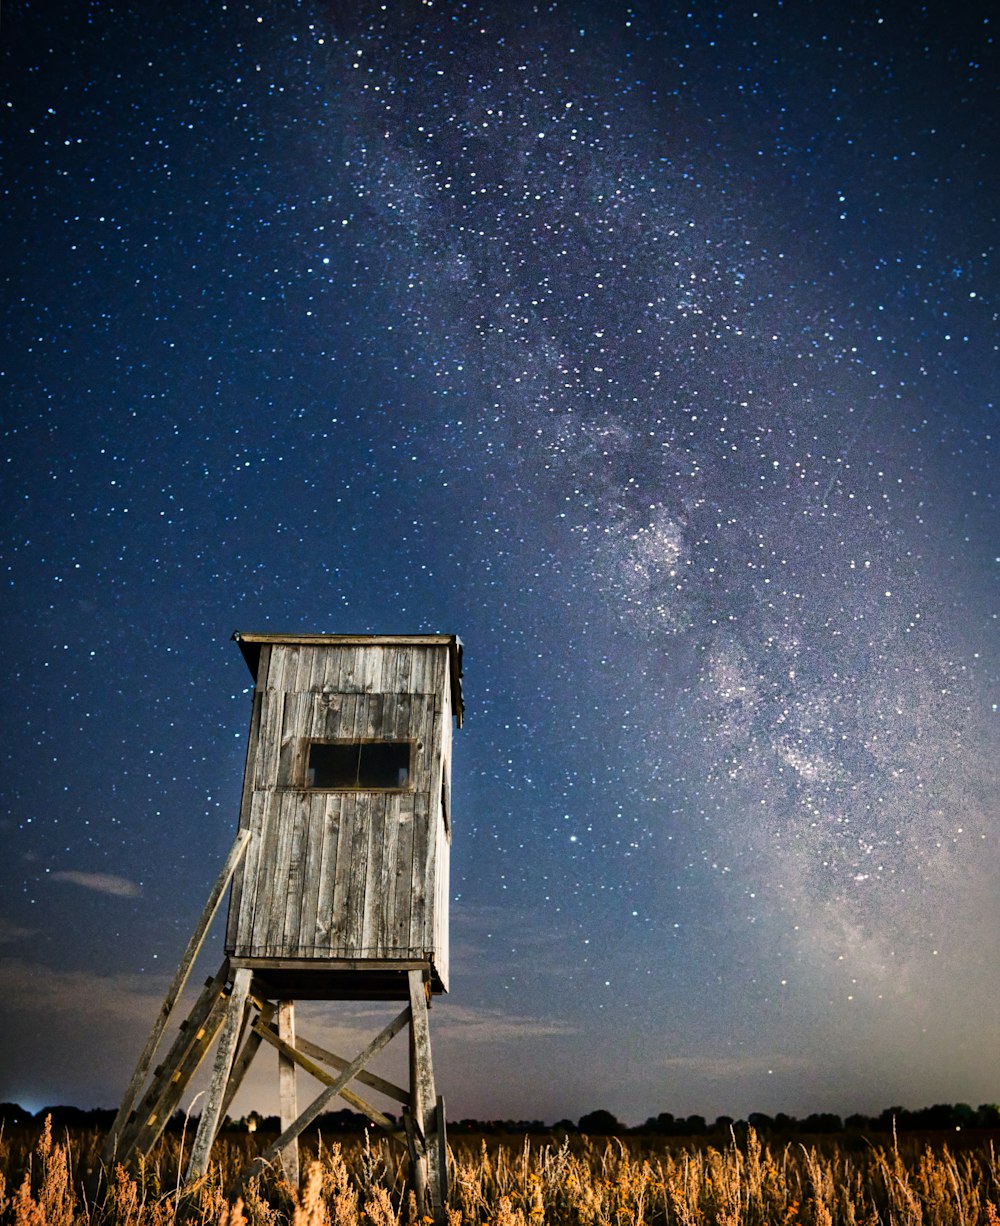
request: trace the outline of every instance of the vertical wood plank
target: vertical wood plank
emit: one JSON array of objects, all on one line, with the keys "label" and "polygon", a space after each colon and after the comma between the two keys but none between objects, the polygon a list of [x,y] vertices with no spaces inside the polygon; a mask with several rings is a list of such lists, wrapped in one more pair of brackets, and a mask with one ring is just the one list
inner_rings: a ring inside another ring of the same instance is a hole
[{"label": "vertical wood plank", "polygon": [[377,957],[392,957],[394,952],[393,907],[395,897],[401,794],[389,794],[386,798],[384,818],[384,841],[381,860],[380,880],[376,901],[377,914],[376,929],[378,936],[373,953]]},{"label": "vertical wood plank", "polygon": [[360,955],[364,916],[364,904],[369,866],[369,841],[372,812],[372,794],[363,792],[351,793],[348,803],[353,802],[353,823],[350,877],[348,886],[345,931],[346,956],[353,957]]},{"label": "vertical wood plank", "polygon": [[381,728],[380,735],[386,741],[406,739],[399,737],[397,731],[399,704],[398,695],[393,692],[388,692],[381,695],[382,710],[381,715]]},{"label": "vertical wood plank", "polygon": [[319,898],[323,875],[323,865],[326,852],[326,794],[310,795],[306,793],[299,797],[298,802],[303,812],[304,823],[303,864],[302,868],[303,880],[299,910],[297,956],[315,956],[319,946]]},{"label": "vertical wood plank", "polygon": [[264,644],[261,648],[261,665],[264,661],[264,654],[269,653],[268,667],[265,674],[262,669],[258,666],[257,679],[257,687],[261,690],[271,689],[280,692],[286,688],[286,679],[289,661],[290,657],[294,658],[294,648],[286,645],[274,644],[270,645]]},{"label": "vertical wood plank", "polygon": [[369,739],[375,739],[383,736],[383,696],[378,693],[372,693],[368,698],[365,727],[362,735]]},{"label": "vertical wood plank", "polygon": [[284,810],[285,793],[266,793],[266,812],[261,864],[257,888],[257,903],[254,911],[252,956],[270,956],[274,926],[275,900],[283,900],[283,879],[287,875],[290,846],[290,833]]},{"label": "vertical wood plank", "polygon": [[358,679],[359,689],[367,694],[381,691],[382,684],[383,647],[372,645],[359,650],[360,657]]},{"label": "vertical wood plank", "polygon": [[251,837],[244,859],[244,885],[240,900],[240,906],[235,938],[232,948],[236,956],[244,956],[253,943],[253,926],[258,894],[261,868],[267,834],[266,813],[271,792],[254,792],[251,804],[250,829]]},{"label": "vertical wood plank", "polygon": [[322,858],[319,876],[316,907],[316,953],[329,955],[336,938],[336,926],[334,922],[334,901],[338,862],[338,852],[341,826],[341,808],[342,798],[338,793],[322,797]]},{"label": "vertical wood plank", "polygon": [[410,918],[412,895],[411,887],[413,868],[414,824],[415,798],[412,793],[400,796],[398,808],[397,843],[391,904],[391,930],[390,939],[394,956],[405,957],[413,956],[410,937]]},{"label": "vertical wood plank", "polygon": [[280,755],[285,725],[287,721],[286,708],[289,704],[289,694],[269,688],[263,695],[260,740],[255,786],[257,790],[272,789],[278,784]]},{"label": "vertical wood plank", "polygon": [[302,694],[285,692],[281,697],[281,725],[279,738],[276,748],[277,759],[274,769],[274,781],[272,786],[286,787],[299,781],[296,772],[298,752],[301,740],[306,731],[303,726],[302,711]]},{"label": "vertical wood plank", "polygon": [[411,893],[410,906],[409,944],[412,949],[420,951],[416,956],[422,956],[427,946],[426,921],[427,917],[427,885],[429,869],[428,860],[432,853],[432,845],[429,839],[429,793],[424,792],[414,795],[413,854],[410,888]]},{"label": "vertical wood plank", "polygon": [[344,956],[348,943],[349,893],[352,873],[354,822],[352,800],[341,796],[336,855],[335,878],[333,884],[333,900],[331,909],[330,950],[332,955]]},{"label": "vertical wood plank", "polygon": [[276,911],[274,939],[282,951],[279,956],[292,957],[297,955],[301,942],[301,929],[302,909],[306,887],[305,866],[307,855],[307,820],[308,798],[300,793],[290,793],[283,797],[283,820],[289,828],[289,853],[287,873],[279,882],[284,897],[279,894],[279,906]]},{"label": "vertical wood plank", "polygon": [[427,652],[423,647],[413,646],[412,651],[410,684],[409,688],[410,692],[416,694],[422,694],[427,692]]},{"label": "vertical wood plank", "polygon": [[381,922],[381,891],[383,875],[383,860],[386,848],[386,793],[376,793],[371,798],[371,812],[364,889],[363,915],[358,954],[365,957],[374,957],[378,949],[384,945],[384,932]]}]

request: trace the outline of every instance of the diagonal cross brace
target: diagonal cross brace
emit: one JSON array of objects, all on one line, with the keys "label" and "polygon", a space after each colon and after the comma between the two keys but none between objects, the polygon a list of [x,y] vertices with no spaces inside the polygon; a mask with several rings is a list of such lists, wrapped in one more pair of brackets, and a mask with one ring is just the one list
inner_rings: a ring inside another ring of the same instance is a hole
[{"label": "diagonal cross brace", "polygon": [[[296,1047],[281,1039],[271,1025],[267,1025],[258,1020],[253,1027],[255,1034],[266,1041],[321,1083],[328,1086],[334,1083],[335,1077],[310,1059],[303,1049],[301,1037],[296,1037]],[[385,1130],[395,1132],[397,1126],[388,1117],[345,1087],[340,1091],[340,1095],[351,1105],[365,1114],[375,1123]]]},{"label": "diagonal cross brace", "polygon": [[253,1162],[240,1181],[241,1186],[268,1165],[320,1115],[328,1105],[368,1062],[380,1051],[411,1021],[411,1010],[408,1005],[397,1017],[374,1038],[368,1045],[343,1071],[338,1078],[319,1095],[262,1155]]}]

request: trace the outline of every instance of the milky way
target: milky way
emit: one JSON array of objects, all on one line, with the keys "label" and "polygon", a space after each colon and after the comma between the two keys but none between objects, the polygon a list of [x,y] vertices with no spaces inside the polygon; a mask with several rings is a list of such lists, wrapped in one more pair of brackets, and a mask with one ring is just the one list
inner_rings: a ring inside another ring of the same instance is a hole
[{"label": "milky way", "polygon": [[[995,454],[995,50],[986,14],[853,6],[501,6],[415,3],[334,15],[319,5],[207,5],[178,14],[13,14],[6,52],[13,270],[8,280],[8,626],[14,693],[3,917],[10,984],[104,972],[150,979],[171,968],[235,825],[247,687],[229,630],[458,631],[466,643],[468,721],[456,743],[455,986],[440,1010],[443,1078],[460,1114],[575,1115],[602,1104],[633,1120],[656,1111],[851,1110],[1000,1094],[1000,1034],[987,1017],[997,981]],[[128,1056],[68,1088],[4,1074],[0,1095],[113,1099]],[[64,944],[57,929],[68,907],[79,930]]]}]

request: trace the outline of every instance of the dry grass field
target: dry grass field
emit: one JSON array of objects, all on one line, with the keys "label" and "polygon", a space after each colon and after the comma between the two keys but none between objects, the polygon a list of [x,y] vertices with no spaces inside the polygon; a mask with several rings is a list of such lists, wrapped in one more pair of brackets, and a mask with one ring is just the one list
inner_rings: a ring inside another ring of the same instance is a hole
[{"label": "dry grass field", "polygon": [[[597,1142],[579,1136],[562,1143],[533,1140],[461,1140],[452,1151],[449,1226],[761,1226],[1000,1226],[1000,1163],[989,1139],[968,1143],[960,1150],[911,1138],[881,1146],[859,1137],[769,1148],[751,1130],[744,1140],[723,1146],[632,1138]],[[185,1202],[185,1222],[249,1226],[419,1226],[413,1199],[406,1191],[403,1154],[387,1141],[348,1140],[303,1147],[303,1191],[296,1193],[277,1176],[232,1192],[239,1170],[267,1138],[227,1133],[216,1146],[211,1173]],[[26,1226],[164,1226],[175,1221],[181,1200],[177,1169],[191,1138],[168,1135],[139,1172],[112,1171],[108,1192],[92,1203],[83,1190],[102,1141],[96,1133],[56,1136],[48,1124],[43,1130],[14,1128],[0,1137],[0,1222]]]}]

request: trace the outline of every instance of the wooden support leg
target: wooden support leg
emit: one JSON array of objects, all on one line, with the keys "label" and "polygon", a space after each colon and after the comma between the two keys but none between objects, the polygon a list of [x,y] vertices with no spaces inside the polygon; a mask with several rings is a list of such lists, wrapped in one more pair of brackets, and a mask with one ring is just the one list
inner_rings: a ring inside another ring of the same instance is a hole
[{"label": "wooden support leg", "polygon": [[212,891],[167,992],[146,1044],[142,1052],[102,1151],[102,1161],[110,1162],[128,1119],[135,1109],[149,1068],[171,1014],[184,987],[222,897],[246,850],[250,836],[249,830],[240,830]]},{"label": "wooden support leg", "polygon": [[409,1107],[405,1107],[402,1113],[409,1159],[409,1178],[416,1201],[418,1218],[423,1220],[427,1207],[426,1146]]},{"label": "wooden support leg", "polygon": [[[294,1059],[280,1051],[278,1058],[279,1085],[280,1127],[282,1134],[298,1117],[296,1085],[296,1065]],[[294,1001],[279,1001],[277,1015],[279,1039],[295,1048],[295,1030]],[[294,1137],[280,1155],[286,1179],[293,1187],[298,1188],[300,1183],[298,1138]]]},{"label": "wooden support leg", "polygon": [[[228,1004],[227,997],[220,995],[207,1017],[192,1036],[192,1040],[178,1063],[166,1071],[166,1083],[150,1104],[137,1118],[135,1132],[127,1134],[128,1160],[132,1162],[147,1155],[159,1138],[171,1115],[178,1105],[188,1085],[216,1038],[225,1020]],[[155,1084],[150,1090],[156,1091]]]},{"label": "wooden support leg", "polygon": [[236,970],[231,996],[216,1055],[212,1078],[187,1171],[188,1183],[202,1176],[207,1172],[210,1153],[220,1122],[222,1105],[233,1064],[252,978],[252,970],[245,968]]},{"label": "wooden support leg", "polygon": [[435,1143],[437,1151],[442,1202],[446,1205],[449,1201],[450,1191],[448,1179],[448,1160],[446,1119],[444,1099],[439,1095],[436,1101],[436,1130]]},{"label": "wooden support leg", "polygon": [[257,1030],[258,1025],[269,1026],[275,1011],[275,1005],[267,1001],[255,1001],[251,999],[248,1003],[247,1010],[248,1014],[257,1008],[258,1016],[251,1030],[241,1048],[232,1070],[223,1103],[222,1112],[223,1117],[228,1113],[233,1100],[260,1046],[261,1038]]},{"label": "wooden support leg", "polygon": [[411,1014],[411,1110],[416,1133],[424,1151],[424,1160],[417,1163],[414,1182],[420,1204],[421,1167],[426,1169],[426,1202],[421,1208],[422,1213],[433,1217],[439,1224],[444,1218],[446,1176],[441,1170],[440,1148],[437,1142],[437,1100],[435,1091],[431,1053],[425,975],[424,971],[412,970],[408,973]]},{"label": "wooden support leg", "polygon": [[[101,1156],[102,1162],[109,1167],[114,1162],[129,1163],[136,1152],[137,1139],[144,1130],[154,1127],[149,1144],[154,1144],[177,1101],[166,1101],[179,1084],[181,1093],[198,1065],[196,1061],[189,1074],[183,1070],[192,1060],[192,1050],[197,1046],[222,995],[228,978],[228,959],[222,965],[213,979],[207,980],[188,1017],[181,1023],[178,1034],[163,1062],[154,1072],[154,1077],[144,1096],[131,1115],[125,1116],[117,1130],[113,1127],[106,1140]],[[209,1039],[213,1038],[218,1028],[217,1024]],[[155,1130],[155,1122],[160,1121],[159,1129]]]}]

